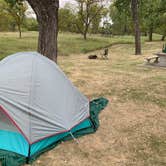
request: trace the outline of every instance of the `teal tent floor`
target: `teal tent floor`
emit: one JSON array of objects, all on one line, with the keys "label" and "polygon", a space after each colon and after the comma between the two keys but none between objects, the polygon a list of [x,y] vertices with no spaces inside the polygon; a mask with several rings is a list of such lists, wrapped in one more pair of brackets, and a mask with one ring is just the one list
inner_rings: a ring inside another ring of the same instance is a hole
[{"label": "teal tent floor", "polygon": [[99,126],[99,119],[98,117],[100,112],[107,106],[108,102],[108,100],[104,98],[99,98],[90,102],[90,118],[86,120],[89,120],[91,124],[91,125],[86,128],[81,129],[72,131],[72,135],[70,134],[69,134],[62,138],[58,141],[53,143],[40,151],[36,153],[29,158],[27,158],[24,156],[11,152],[3,150],[0,150],[0,165],[5,166],[20,166],[26,163],[31,163],[37,159],[40,155],[49,150],[55,147],[60,143],[63,141],[65,141],[73,139],[73,135],[76,138],[89,134],[96,132]]}]

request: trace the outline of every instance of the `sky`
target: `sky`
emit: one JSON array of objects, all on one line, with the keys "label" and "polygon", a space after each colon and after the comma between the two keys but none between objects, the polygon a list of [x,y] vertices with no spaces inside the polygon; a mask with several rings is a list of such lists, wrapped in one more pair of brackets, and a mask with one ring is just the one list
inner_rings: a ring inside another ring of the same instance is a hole
[{"label": "sky", "polygon": [[[71,2],[69,3],[73,4],[76,3],[75,0],[59,0],[60,6],[60,7],[64,7],[65,3]],[[27,10],[27,14],[29,17],[33,17],[36,18],[36,16],[30,7],[29,8],[28,12]],[[110,20],[110,18],[108,17],[105,18],[105,19],[103,19],[102,23],[106,18],[108,20]],[[108,1],[109,0],[107,0],[107,1]]]},{"label": "sky", "polygon": [[60,0],[60,7],[62,7],[66,4],[65,3],[69,2],[72,3],[76,2],[73,0]]},{"label": "sky", "polygon": [[[73,0],[59,0],[60,7],[64,7],[65,3],[70,2],[71,3],[75,3],[75,1]],[[28,11],[27,9],[27,13],[26,11],[28,17],[32,17],[36,18],[36,16],[32,10],[30,6],[29,5]]]},{"label": "sky", "polygon": [[[62,7],[66,4],[65,3],[69,2],[73,4],[74,3],[76,3],[75,0],[59,0],[60,4],[60,7]],[[105,0],[107,1],[104,3],[108,4],[112,1],[108,0]]]}]

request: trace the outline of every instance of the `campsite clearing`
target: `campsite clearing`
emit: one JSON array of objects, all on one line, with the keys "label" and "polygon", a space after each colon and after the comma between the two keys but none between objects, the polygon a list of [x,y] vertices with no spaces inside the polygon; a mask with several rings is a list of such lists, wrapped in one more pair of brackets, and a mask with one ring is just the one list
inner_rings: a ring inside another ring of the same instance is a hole
[{"label": "campsite clearing", "polygon": [[[32,166],[76,166],[109,166],[133,166],[153,166],[151,165],[163,166],[166,164],[166,160],[165,156],[166,152],[166,92],[166,69],[153,67],[144,65],[144,59],[154,53],[159,51],[162,46],[163,42],[149,42],[143,45],[143,56],[134,56],[134,45],[130,44],[121,44],[115,45],[110,48],[110,55],[109,60],[89,60],[85,54],[73,54],[69,56],[60,56],[58,63],[62,69],[68,76],[71,81],[86,95],[91,99],[102,96],[107,97],[110,101],[108,106],[100,115],[100,127],[97,133],[79,138],[79,146],[73,141],[68,141],[57,146],[57,147],[41,156]],[[9,37],[8,48],[5,43],[0,44],[2,52],[6,48],[4,55],[16,51],[23,51],[28,50],[20,43],[19,39],[16,40],[18,45],[14,47],[13,38]],[[35,37],[29,44],[32,50],[34,49],[33,44]],[[69,45],[65,44],[67,50],[70,50]],[[94,54],[102,52],[97,50]]]},{"label": "campsite clearing", "polygon": [[100,115],[100,127],[97,133],[83,137],[79,139],[79,146],[74,141],[66,142],[40,157],[33,165],[36,166],[46,165],[51,166],[55,165],[58,166],[77,166],[109,166],[128,166],[132,165],[139,166],[150,166],[154,165],[161,166],[166,164],[165,156],[166,150],[166,141],[165,143],[166,134],[166,70],[163,68],[150,67],[144,66],[144,59],[154,52],[158,51],[162,44],[161,42],[153,42],[147,43],[143,46],[143,56],[133,56],[134,48],[132,45],[116,45],[110,48],[111,56],[109,60],[88,60],[86,55],[74,55],[59,58],[59,63],[61,67],[77,87],[86,95],[91,99],[101,96],[107,97],[110,101],[109,105]]}]

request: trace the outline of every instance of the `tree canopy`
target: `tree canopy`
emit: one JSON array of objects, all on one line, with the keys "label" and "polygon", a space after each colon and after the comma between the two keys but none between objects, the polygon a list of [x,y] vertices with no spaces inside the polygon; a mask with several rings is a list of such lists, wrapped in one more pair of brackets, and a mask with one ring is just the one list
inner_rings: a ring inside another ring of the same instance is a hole
[{"label": "tree canopy", "polygon": [[26,5],[23,1],[19,0],[16,1],[8,0],[1,1],[3,0],[0,1],[1,14],[3,14],[3,16],[6,16],[6,20],[9,21],[11,21],[10,24],[14,31],[15,27],[15,25],[17,25],[19,33],[19,37],[21,38],[21,26],[23,25],[25,18],[25,11],[27,10],[27,6]]},{"label": "tree canopy", "polygon": [[[164,16],[166,12],[166,0],[139,0],[138,3],[138,10],[139,14],[140,26],[142,34],[148,34],[150,42],[153,39],[152,36],[154,32],[156,32],[162,35],[165,35],[166,23],[164,19],[165,18]],[[132,18],[131,17],[130,10],[131,0],[125,0],[127,1],[119,0],[115,0],[110,6],[110,16],[112,19],[114,23],[112,27],[112,29],[113,33],[118,34],[132,34],[133,30],[133,26],[131,26],[131,22]]]}]

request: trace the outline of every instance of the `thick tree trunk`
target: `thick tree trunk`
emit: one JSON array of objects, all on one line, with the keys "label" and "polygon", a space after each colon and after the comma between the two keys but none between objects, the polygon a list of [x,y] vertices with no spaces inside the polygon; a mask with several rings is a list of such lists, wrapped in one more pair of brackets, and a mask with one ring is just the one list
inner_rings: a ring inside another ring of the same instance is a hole
[{"label": "thick tree trunk", "polygon": [[149,30],[149,41],[152,41],[153,39],[153,27],[150,27]]},{"label": "thick tree trunk", "polygon": [[131,7],[133,19],[134,24],[135,38],[135,53],[136,55],[140,55],[141,53],[141,38],[140,40],[141,36],[139,24],[139,20],[138,17],[139,19],[138,10],[138,0],[131,0]]},{"label": "thick tree trunk", "polygon": [[28,0],[29,3],[32,7],[36,14],[39,25],[39,29],[38,48],[38,52],[52,60],[56,62],[57,62],[57,45],[58,27],[58,14],[59,4],[59,0]]},{"label": "thick tree trunk", "polygon": [[166,35],[162,35],[161,41],[164,41],[166,37]]},{"label": "thick tree trunk", "polygon": [[39,20],[39,33],[38,48],[38,52],[39,52],[43,55],[47,56],[50,59],[56,62],[57,62],[57,25],[57,19],[55,17],[55,12],[53,9],[52,14],[49,18],[46,18],[46,19],[41,16],[38,17],[41,17]]}]

